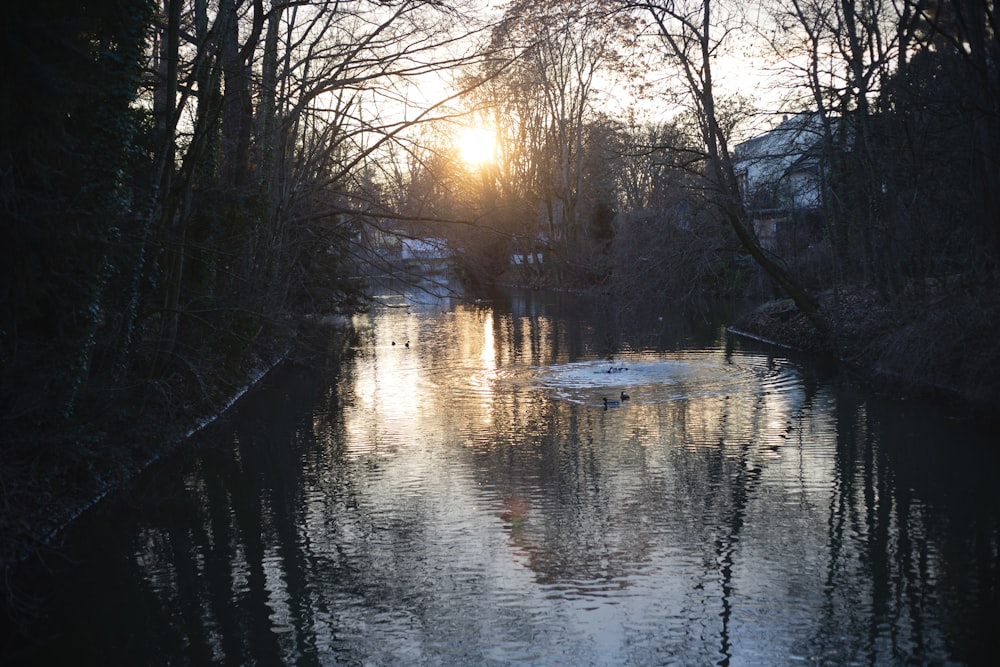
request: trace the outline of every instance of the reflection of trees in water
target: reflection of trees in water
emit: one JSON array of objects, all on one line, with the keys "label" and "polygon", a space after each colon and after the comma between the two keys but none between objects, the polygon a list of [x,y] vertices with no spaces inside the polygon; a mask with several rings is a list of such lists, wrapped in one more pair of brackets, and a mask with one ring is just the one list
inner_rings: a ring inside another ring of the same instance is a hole
[{"label": "reflection of trees in water", "polygon": [[[740,444],[736,449],[734,472],[729,478],[728,484],[719,479],[723,488],[728,486],[731,496],[729,501],[730,505],[724,519],[724,528],[715,540],[716,561],[720,575],[721,601],[722,609],[720,615],[721,622],[719,651],[723,657],[718,664],[727,665],[732,656],[732,641],[730,635],[730,624],[733,613],[733,604],[734,586],[733,573],[734,561],[744,522],[747,504],[761,478],[761,468],[750,461],[751,444]],[[720,452],[724,451],[725,445],[720,441]],[[721,456],[714,461],[721,464]]]},{"label": "reflection of trees in water", "polygon": [[[545,400],[528,393],[495,408],[493,425],[498,433],[518,433],[518,438],[496,438],[496,448],[476,451],[481,460],[474,465],[488,483],[501,479],[522,498],[531,496],[528,516],[512,534],[540,583],[570,585],[576,582],[622,581],[641,570],[656,549],[663,549],[663,534],[678,538],[688,545],[703,545],[713,553],[704,562],[721,562],[728,579],[745,507],[761,474],[752,437],[733,447],[717,437],[715,446],[704,442],[714,421],[716,433],[726,431],[726,416],[731,405],[713,399],[638,407],[630,412],[637,424],[633,433],[620,434],[621,423],[609,421],[606,413],[596,408]],[[698,443],[696,461],[678,455],[675,448],[683,448],[686,443]],[[733,429],[745,436],[745,425]]]},{"label": "reflection of trees in water", "polygon": [[[835,486],[829,509],[829,550],[823,625],[844,628],[844,633],[868,640],[856,648],[855,659],[876,662],[892,661],[915,655],[949,655],[963,663],[976,664],[994,658],[998,615],[998,497],[995,492],[981,493],[994,485],[984,481],[983,453],[965,445],[963,425],[926,417],[918,406],[905,410],[873,400],[863,401],[846,390],[837,394],[838,433]],[[819,633],[812,640],[818,645],[832,643],[833,638]],[[963,654],[954,652],[953,646],[962,647]]]},{"label": "reflection of trees in water", "polygon": [[[749,634],[796,644],[788,650],[832,662],[888,663],[911,657],[950,655],[955,637],[984,638],[997,617],[997,497],[967,494],[967,490],[989,488],[980,459],[955,450],[933,456],[921,450],[960,437],[958,429],[936,433],[910,411],[890,410],[804,379],[802,392],[709,396],[609,411],[546,398],[542,391],[523,386],[489,394],[489,434],[447,452],[495,501],[490,514],[515,558],[546,596],[574,600],[631,595],[655,575],[677,577],[657,609],[660,635],[644,642],[722,663],[747,657]],[[435,507],[419,497],[380,514],[374,504],[385,500],[367,487],[391,460],[348,454],[343,405],[352,401],[352,366],[347,363],[336,383],[304,373],[278,381],[281,388],[250,400],[230,429],[231,448],[209,449],[194,461],[170,510],[152,518],[137,542],[136,567],[144,573],[141,594],[160,610],[145,621],[180,660],[293,660],[320,655],[351,660],[367,624],[414,623],[413,633],[426,638],[440,633],[421,625],[435,618],[475,618],[490,587],[483,573],[448,574],[425,581],[435,557]],[[498,365],[512,349],[532,349],[530,358],[548,361],[589,349],[588,333],[556,320],[544,335],[533,318],[494,317]],[[787,599],[797,608],[768,611],[758,628],[752,604],[772,604]],[[977,653],[954,656],[971,663],[988,652],[983,638]]]},{"label": "reflection of trees in water", "polygon": [[[296,656],[315,655],[315,647],[332,636],[332,628],[317,624],[317,618],[332,615],[331,601],[315,584],[327,575],[317,567],[336,571],[351,565],[334,536],[345,507],[351,504],[353,480],[343,462],[343,422],[337,418],[337,392],[309,371],[287,369],[271,380],[284,388],[249,396],[236,419],[209,434],[215,441],[229,441],[231,448],[204,448],[185,475],[164,515],[155,517],[137,545],[136,559],[154,608],[159,608],[159,615],[149,619],[147,631],[161,639],[157,658],[170,661],[169,648],[177,652],[173,659],[181,663],[235,662],[290,663]],[[317,488],[331,489],[329,496],[311,499],[306,495]]]},{"label": "reflection of trees in water", "polygon": [[[973,631],[938,627],[938,606],[976,594],[952,595],[940,585],[949,573],[966,586],[971,579],[982,583],[987,606],[995,600],[996,554],[995,498],[984,522],[975,507],[964,508],[973,522],[950,521],[938,526],[941,514],[927,511],[928,495],[911,483],[901,485],[898,475],[913,472],[894,458],[905,454],[898,434],[873,414],[874,407],[845,395],[832,396],[809,383],[802,401],[779,410],[760,396],[712,398],[654,407],[659,451],[640,438],[618,439],[600,421],[601,411],[527,395],[498,408],[494,422],[498,432],[522,434],[478,455],[491,460],[473,466],[524,494],[535,494],[527,517],[510,531],[513,545],[541,584],[567,598],[624,589],[670,538],[681,541],[685,549],[704,551],[704,577],[687,591],[694,605],[717,605],[719,652],[723,663],[731,660],[742,629],[729,626],[746,611],[748,575],[757,555],[746,552],[747,540],[776,559],[804,554],[803,571],[775,584],[805,608],[804,618],[794,621],[816,628],[800,654],[820,653],[833,660],[892,661],[902,656],[947,655],[946,634]],[[770,468],[799,459],[801,489],[775,489]],[[634,479],[614,479],[606,471],[621,469],[621,457],[635,457]],[[786,553],[787,526],[798,523],[807,542]],[[812,446],[837,439],[836,456],[816,461]],[[952,618],[967,617],[974,628],[997,615],[988,609],[984,615],[956,610]],[[784,528],[771,535],[759,526],[771,520]],[[825,535],[815,527],[825,520],[829,526]],[[753,522],[753,532],[745,536],[747,521]],[[639,423],[639,407],[629,414]]]}]

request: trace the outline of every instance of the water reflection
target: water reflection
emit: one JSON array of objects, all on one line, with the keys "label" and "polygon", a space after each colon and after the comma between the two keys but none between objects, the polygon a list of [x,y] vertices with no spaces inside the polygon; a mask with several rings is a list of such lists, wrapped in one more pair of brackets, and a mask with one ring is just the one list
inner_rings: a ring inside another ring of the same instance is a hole
[{"label": "water reflection", "polygon": [[[396,302],[356,322],[357,338],[338,372],[287,368],[245,403],[238,416],[207,435],[203,450],[149,482],[141,512],[120,511],[93,526],[79,556],[88,561],[67,578],[65,611],[86,600],[94,615],[51,618],[62,638],[43,649],[38,662],[97,660],[108,652],[134,663],[347,664],[872,664],[974,662],[992,654],[997,605],[998,501],[991,479],[994,461],[982,459],[975,432],[923,410],[881,403],[786,358],[749,351],[726,341],[719,326],[648,331],[616,332],[602,305],[520,293],[508,303]],[[604,410],[600,400],[627,387],[633,398],[614,410]]]}]

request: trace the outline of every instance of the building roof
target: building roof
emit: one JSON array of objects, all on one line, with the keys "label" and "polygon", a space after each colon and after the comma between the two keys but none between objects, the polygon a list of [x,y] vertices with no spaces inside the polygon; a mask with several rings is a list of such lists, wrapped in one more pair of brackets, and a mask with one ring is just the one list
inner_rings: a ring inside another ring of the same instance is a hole
[{"label": "building roof", "polygon": [[772,130],[737,145],[734,152],[734,157],[737,162],[745,162],[757,160],[787,159],[790,163],[801,159],[804,155],[813,153],[822,138],[822,127],[819,115],[813,112],[802,112],[786,118]]}]

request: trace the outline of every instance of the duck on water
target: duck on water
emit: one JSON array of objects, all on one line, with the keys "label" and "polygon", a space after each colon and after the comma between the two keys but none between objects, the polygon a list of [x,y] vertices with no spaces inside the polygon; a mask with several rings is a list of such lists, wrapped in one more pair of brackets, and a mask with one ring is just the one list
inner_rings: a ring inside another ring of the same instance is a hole
[{"label": "duck on water", "polygon": [[618,407],[625,401],[630,400],[630,396],[624,391],[621,391],[619,399],[608,399],[607,397],[603,397],[604,408],[607,409],[611,407]]}]

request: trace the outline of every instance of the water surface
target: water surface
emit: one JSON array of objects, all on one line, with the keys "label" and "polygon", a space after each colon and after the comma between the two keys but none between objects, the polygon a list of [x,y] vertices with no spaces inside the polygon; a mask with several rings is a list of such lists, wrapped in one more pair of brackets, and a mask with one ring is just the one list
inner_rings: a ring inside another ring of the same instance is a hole
[{"label": "water surface", "polygon": [[997,647],[998,499],[989,434],[926,406],[886,400],[785,355],[726,337],[723,317],[651,309],[642,322],[621,318],[610,304],[536,293],[512,293],[479,303],[428,295],[386,296],[386,306],[354,321],[358,333],[339,367],[285,367],[177,460],[156,469],[128,497],[96,514],[78,536],[52,612],[37,633],[47,639],[32,660],[49,664],[99,664],[546,665],[982,664]]}]

